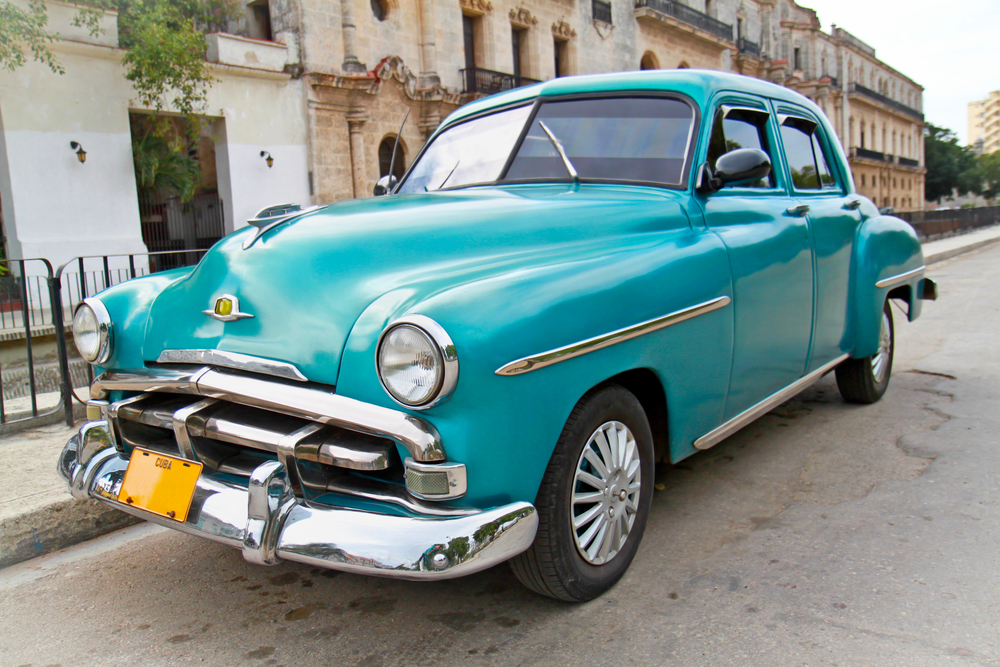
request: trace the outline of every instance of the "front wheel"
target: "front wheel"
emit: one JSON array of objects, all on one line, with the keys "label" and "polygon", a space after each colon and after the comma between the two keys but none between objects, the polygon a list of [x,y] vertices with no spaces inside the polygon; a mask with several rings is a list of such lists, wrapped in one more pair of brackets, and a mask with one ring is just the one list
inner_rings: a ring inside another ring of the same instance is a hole
[{"label": "front wheel", "polygon": [[860,359],[849,359],[836,368],[836,378],[839,390],[845,400],[849,402],[869,404],[878,401],[884,394],[889,384],[891,374],[894,349],[894,326],[889,301],[886,299],[881,318],[878,349],[874,355]]},{"label": "front wheel", "polygon": [[536,501],[540,527],[531,548],[511,561],[514,573],[523,584],[541,594],[567,601],[583,601],[595,598],[613,586],[623,575],[633,559],[644,531],[651,505],[654,471],[652,437],[648,421],[640,403],[630,392],[618,385],[609,385],[590,392],[581,399],[567,421],[545,473]]}]

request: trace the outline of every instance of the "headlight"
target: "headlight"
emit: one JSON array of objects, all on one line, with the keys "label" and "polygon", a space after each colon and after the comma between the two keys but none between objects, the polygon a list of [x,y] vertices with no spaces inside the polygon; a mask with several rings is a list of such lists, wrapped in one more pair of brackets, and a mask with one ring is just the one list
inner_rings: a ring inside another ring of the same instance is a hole
[{"label": "headlight", "polygon": [[73,322],[74,341],[82,357],[90,363],[104,363],[110,358],[112,347],[112,324],[108,312],[101,301],[94,299],[87,299],[77,307]]},{"label": "headlight", "polygon": [[456,386],[458,377],[458,360],[453,343],[442,327],[428,317],[420,315],[410,315],[395,321],[385,330],[380,338],[376,355],[377,371],[382,385],[392,398],[407,408],[426,409],[442,402],[448,398]]}]

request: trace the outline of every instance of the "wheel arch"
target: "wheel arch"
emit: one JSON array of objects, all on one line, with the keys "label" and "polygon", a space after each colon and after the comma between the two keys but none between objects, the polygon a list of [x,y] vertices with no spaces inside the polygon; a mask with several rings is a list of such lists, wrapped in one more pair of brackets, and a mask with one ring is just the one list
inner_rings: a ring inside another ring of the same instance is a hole
[{"label": "wheel arch", "polygon": [[668,414],[666,393],[660,379],[654,371],[648,368],[636,368],[615,375],[600,383],[583,394],[580,398],[605,385],[618,384],[634,395],[642,407],[648,419],[653,438],[654,456],[657,461],[669,458]]}]

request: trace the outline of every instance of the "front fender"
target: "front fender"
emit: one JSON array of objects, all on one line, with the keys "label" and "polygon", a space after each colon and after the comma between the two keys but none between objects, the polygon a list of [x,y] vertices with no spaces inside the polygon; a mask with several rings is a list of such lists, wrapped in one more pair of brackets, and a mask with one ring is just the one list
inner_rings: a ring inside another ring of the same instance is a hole
[{"label": "front fender", "polygon": [[424,314],[441,324],[455,343],[460,365],[458,385],[451,399],[419,414],[440,432],[449,459],[467,464],[469,495],[457,503],[486,507],[518,500],[533,501],[557,440],[574,405],[587,390],[620,373],[637,368],[653,369],[667,394],[671,455],[676,460],[691,452],[691,442],[720,421],[730,370],[733,330],[732,309],[728,307],[583,356],[515,376],[496,375],[497,369],[514,360],[599,335],[733,293],[725,250],[716,236],[684,228],[636,239],[609,252],[607,247],[591,248],[572,257],[457,284],[421,298],[405,287],[384,295],[365,310],[353,328],[345,349],[338,381],[338,394],[402,410],[381,388],[374,368],[377,336],[389,322],[405,314]]},{"label": "front fender", "polygon": [[852,320],[850,329],[853,340],[852,355],[855,359],[873,355],[877,351],[881,312],[890,291],[908,287],[910,291],[908,318],[911,322],[919,316],[921,301],[920,282],[923,275],[917,274],[903,282],[883,287],[876,286],[880,282],[919,269],[924,266],[921,244],[913,228],[903,220],[890,216],[876,216],[868,219],[859,227],[854,247],[853,265],[851,290],[853,294]]},{"label": "front fender", "polygon": [[194,267],[184,267],[136,278],[113,286],[95,295],[107,309],[112,321],[114,342],[111,358],[97,370],[101,372],[106,368],[142,368],[144,364],[143,346],[145,341],[146,327],[152,303],[167,287],[183,279],[190,274]]}]

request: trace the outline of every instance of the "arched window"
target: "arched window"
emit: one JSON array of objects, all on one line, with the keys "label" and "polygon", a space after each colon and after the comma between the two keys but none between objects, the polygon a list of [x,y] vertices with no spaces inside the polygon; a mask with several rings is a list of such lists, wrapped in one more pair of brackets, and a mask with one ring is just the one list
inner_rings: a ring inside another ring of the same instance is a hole
[{"label": "arched window", "polygon": [[655,55],[652,52],[648,51],[641,57],[640,68],[642,70],[650,70],[659,69],[659,62]]},{"label": "arched window", "polygon": [[677,69],[685,69],[690,68],[690,66],[686,61],[682,61],[682,62],[678,64]]},{"label": "arched window", "polygon": [[[396,135],[387,135],[381,142],[378,149],[379,165],[379,177],[388,175],[390,171],[390,164],[396,139]],[[402,177],[406,168],[406,151],[404,142],[400,140],[392,173],[398,178]]]}]

